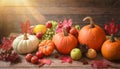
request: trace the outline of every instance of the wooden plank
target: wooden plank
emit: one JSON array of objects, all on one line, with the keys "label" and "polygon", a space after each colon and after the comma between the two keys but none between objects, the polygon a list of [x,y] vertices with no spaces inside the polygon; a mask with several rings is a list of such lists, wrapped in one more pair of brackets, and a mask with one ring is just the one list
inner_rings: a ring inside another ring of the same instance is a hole
[{"label": "wooden plank", "polygon": [[61,21],[65,18],[69,19],[69,18],[73,19],[73,24],[76,25],[74,24],[79,24],[81,27],[85,25],[89,24],[89,21],[87,21],[83,22],[82,19],[87,16],[89,15],[89,16],[93,17],[94,20],[96,24],[97,24],[104,28],[104,23],[108,23],[106,24],[110,23],[110,22],[112,19],[113,18],[115,19],[115,23],[118,24],[120,23],[120,17],[119,15],[101,14],[58,14],[60,15],[56,14],[44,14],[46,15],[35,14],[34,16],[31,14],[27,15],[23,14],[25,15],[6,15],[2,16],[3,18],[4,23],[3,25],[3,29],[4,33],[3,34],[4,36],[8,36],[11,32],[16,32],[20,33],[21,32],[20,25],[21,22],[25,22],[28,18],[30,21],[32,26],[33,25],[39,24],[41,23],[45,23],[50,20]]},{"label": "wooden plank", "polygon": [[[94,60],[89,60],[89,59],[84,57],[84,59],[86,59],[87,60],[89,64],[87,65],[83,65],[81,61],[83,58],[81,60],[77,61],[73,61],[72,64],[68,63],[61,63],[61,59],[60,61],[59,59],[54,57],[55,55],[56,54],[58,53],[53,53],[51,56],[47,57],[47,59],[50,59],[54,62],[49,66],[50,65],[45,65],[42,67],[39,68],[41,69],[80,69],[78,68],[83,69],[87,69],[85,68],[93,69],[91,65],[93,61]],[[6,68],[15,69],[28,69],[26,68],[34,69],[38,69],[38,67],[39,69],[38,65],[35,65],[28,62],[26,62],[25,57],[25,55],[20,55],[22,59],[21,63],[19,63],[11,65],[9,64],[11,63],[7,62],[0,61],[1,65],[0,63],[0,68],[3,69],[8,69]],[[110,63],[112,67],[110,67],[107,69],[112,68],[120,68],[120,64],[119,63],[111,62],[107,60],[106,60],[99,54],[97,58],[95,59],[99,59],[104,60],[109,63]]]},{"label": "wooden plank", "polygon": [[40,6],[44,7],[42,6],[47,7],[54,7],[52,6],[61,7],[86,7],[84,6],[91,7],[95,7],[93,6],[100,7],[114,7],[112,4],[114,3],[115,6],[116,4],[115,8],[116,7],[118,7],[120,2],[119,1],[115,2],[115,4],[114,1],[115,0],[18,0],[20,1],[16,0],[18,1],[14,0],[0,0],[0,6],[23,6],[21,7],[30,6],[39,6],[40,8]]},{"label": "wooden plank", "polygon": [[19,14],[116,14],[120,15],[120,9],[118,8],[103,8],[89,7],[4,7],[4,8],[1,12],[1,14],[7,15],[10,14],[14,14],[12,15]]}]

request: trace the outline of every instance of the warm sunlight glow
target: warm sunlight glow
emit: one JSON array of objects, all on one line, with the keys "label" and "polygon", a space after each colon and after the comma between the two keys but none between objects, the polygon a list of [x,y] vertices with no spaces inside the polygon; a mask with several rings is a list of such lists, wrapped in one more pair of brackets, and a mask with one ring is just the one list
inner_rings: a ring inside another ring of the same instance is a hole
[{"label": "warm sunlight glow", "polygon": [[[38,4],[34,2],[33,4],[33,1],[29,0],[0,0],[0,7],[3,8],[4,11],[1,11],[0,13],[5,14],[12,14],[10,13],[15,14],[19,14],[23,15],[27,18],[29,14],[31,16],[32,14],[32,18],[33,18],[39,22],[41,20],[45,20],[44,16],[41,15],[37,8],[32,5],[34,5]],[[8,12],[9,11],[11,12]],[[12,13],[12,11],[13,11],[13,12]]]},{"label": "warm sunlight glow", "polygon": [[0,6],[19,6],[24,4],[28,2],[28,0],[0,0]]}]

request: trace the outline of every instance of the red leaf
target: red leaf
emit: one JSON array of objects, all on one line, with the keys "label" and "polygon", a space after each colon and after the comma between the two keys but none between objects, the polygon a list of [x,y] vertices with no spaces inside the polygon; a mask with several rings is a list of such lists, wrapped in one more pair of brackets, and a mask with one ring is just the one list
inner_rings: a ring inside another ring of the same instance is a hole
[{"label": "red leaf", "polygon": [[104,23],[104,28],[107,34],[111,35],[112,34],[116,34],[118,32],[119,28],[119,26],[117,25],[115,25],[114,20],[113,18],[109,25],[105,24]]},{"label": "red leaf", "polygon": [[72,26],[72,19],[69,19],[68,22],[69,26]]},{"label": "red leaf", "polygon": [[28,19],[26,22],[26,33],[27,31],[30,27],[30,21]]},{"label": "red leaf", "polygon": [[58,27],[56,29],[56,33],[62,32],[63,28],[64,27],[67,31],[68,29],[68,33],[70,28],[71,28],[72,24],[72,19],[70,19],[67,21],[66,17],[63,22],[59,22],[58,25]]},{"label": "red leaf", "polygon": [[12,43],[14,39],[13,37],[8,38],[4,37],[3,36],[2,43],[1,45],[0,45],[2,49],[8,50],[12,48]]},{"label": "red leaf", "polygon": [[48,59],[50,60],[44,58],[43,59],[39,59],[39,67],[43,66],[44,64],[51,65],[52,61],[53,60]]},{"label": "red leaf", "polygon": [[63,22],[63,25],[68,25],[67,22],[68,24],[66,17]]},{"label": "red leaf", "polygon": [[111,65],[107,62],[104,61],[106,60],[94,60],[92,64],[92,67],[95,68],[106,68],[110,66]]},{"label": "red leaf", "polygon": [[24,25],[23,21],[21,24],[22,33],[27,33],[28,29],[29,31],[30,25],[30,21],[28,19]]},{"label": "red leaf", "polygon": [[72,63],[72,58],[71,58],[67,56],[60,56],[61,63],[66,63],[64,62]]}]

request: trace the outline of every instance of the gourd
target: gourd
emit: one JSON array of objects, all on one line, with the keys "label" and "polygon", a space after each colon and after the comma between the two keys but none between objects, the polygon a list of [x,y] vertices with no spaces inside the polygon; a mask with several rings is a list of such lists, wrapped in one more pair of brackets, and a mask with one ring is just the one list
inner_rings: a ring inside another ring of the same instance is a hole
[{"label": "gourd", "polygon": [[87,17],[82,20],[84,21],[88,19],[90,20],[90,25],[87,25],[85,26],[79,31],[78,38],[80,44],[85,44],[90,48],[92,48],[96,50],[96,51],[100,51],[102,45],[106,38],[104,30],[99,26],[95,24],[92,18],[91,17]]},{"label": "gourd", "polygon": [[17,37],[16,37],[12,44],[13,49],[17,52],[17,53],[22,54],[30,53],[36,50],[38,46],[39,42],[39,41],[35,35],[33,35],[27,34],[27,30],[29,27],[29,22],[30,21],[26,22],[26,24],[21,23],[23,24],[21,24],[22,30],[23,33],[25,33],[21,35]]},{"label": "gourd", "polygon": [[52,37],[54,38],[52,39],[58,52],[64,54],[70,54],[71,50],[77,46],[77,39],[76,39],[74,35],[73,37],[73,35],[66,32],[65,28],[64,27],[63,31],[64,32],[58,33]]},{"label": "gourd", "polygon": [[38,51],[41,51],[44,55],[49,56],[47,55],[51,55],[54,50],[55,46],[54,47],[54,42],[51,40],[46,40],[42,41],[39,45]]},{"label": "gourd", "polygon": [[115,39],[113,35],[111,35],[111,38],[105,41],[102,46],[101,51],[101,52],[103,56],[104,57],[109,60],[120,60],[120,40],[116,39]]}]

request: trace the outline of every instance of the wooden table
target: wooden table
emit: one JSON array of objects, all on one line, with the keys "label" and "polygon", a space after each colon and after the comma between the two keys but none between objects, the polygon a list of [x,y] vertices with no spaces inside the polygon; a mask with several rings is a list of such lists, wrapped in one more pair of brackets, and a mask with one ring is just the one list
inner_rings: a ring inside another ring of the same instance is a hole
[{"label": "wooden table", "polygon": [[[22,59],[23,60],[19,63],[10,65],[10,62],[6,62],[0,61],[0,69],[29,69],[27,68],[32,69],[40,69],[38,68],[43,69],[89,69],[87,68],[92,69],[93,69],[91,65],[91,63],[95,60],[91,60],[89,59],[84,57],[78,61],[74,61],[71,63],[62,63],[60,62],[62,61],[57,58],[55,58],[55,54],[57,53],[54,53],[50,56],[46,58],[49,59],[50,59],[54,62],[50,65],[45,65],[41,67],[38,67],[38,65],[35,65],[28,62],[26,62],[25,57],[25,55],[20,55],[20,56]],[[109,67],[106,69],[120,69],[120,63],[111,62],[107,60],[106,60],[102,57],[101,56],[100,54],[99,54],[96,59],[101,59],[105,60],[105,61],[110,63],[112,66],[113,67]],[[83,65],[83,63],[81,61],[83,58],[87,60],[89,64],[85,65]]]}]

